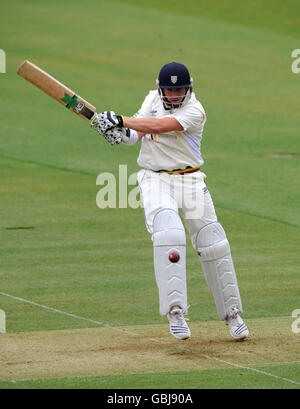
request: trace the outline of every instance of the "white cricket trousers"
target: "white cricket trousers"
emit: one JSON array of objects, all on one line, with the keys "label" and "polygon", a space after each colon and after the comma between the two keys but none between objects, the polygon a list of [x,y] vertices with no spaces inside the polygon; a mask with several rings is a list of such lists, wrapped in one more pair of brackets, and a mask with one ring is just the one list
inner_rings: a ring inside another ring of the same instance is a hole
[{"label": "white cricket trousers", "polygon": [[193,247],[196,249],[196,240],[199,230],[206,225],[217,221],[217,218],[212,200],[209,192],[204,181],[206,175],[200,171],[184,175],[161,173],[143,169],[138,172],[137,178],[141,194],[141,200],[145,216],[146,227],[150,234],[153,234],[153,221],[156,214],[163,209],[171,209],[180,214],[189,233]]}]

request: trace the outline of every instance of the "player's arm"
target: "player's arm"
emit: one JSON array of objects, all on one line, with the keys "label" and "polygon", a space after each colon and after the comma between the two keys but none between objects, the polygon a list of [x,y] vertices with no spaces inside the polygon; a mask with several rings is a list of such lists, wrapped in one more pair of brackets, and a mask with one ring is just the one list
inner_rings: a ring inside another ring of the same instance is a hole
[{"label": "player's arm", "polygon": [[[164,133],[172,131],[182,131],[183,127],[176,118],[172,117],[158,118],[141,118],[125,117],[120,115],[116,115],[114,111],[106,111],[96,115],[92,120],[91,126],[104,136],[110,131],[114,129],[125,129],[133,133],[136,142],[141,139],[142,136],[147,133],[156,133],[154,134]],[[132,135],[131,138],[133,140]]]},{"label": "player's arm", "polygon": [[174,131],[182,131],[183,129],[182,125],[178,122],[176,118],[171,117],[161,118],[141,118],[123,117],[123,123],[125,127],[132,129],[144,134],[159,134]]}]

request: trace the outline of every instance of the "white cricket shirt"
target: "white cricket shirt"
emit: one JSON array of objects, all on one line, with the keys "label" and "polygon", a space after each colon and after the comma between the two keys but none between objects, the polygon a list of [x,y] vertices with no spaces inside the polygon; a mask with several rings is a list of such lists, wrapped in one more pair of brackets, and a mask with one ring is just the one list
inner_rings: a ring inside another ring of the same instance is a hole
[{"label": "white cricket shirt", "polygon": [[183,128],[183,131],[174,131],[161,134],[147,134],[142,137],[140,152],[137,161],[140,167],[156,171],[161,170],[166,170],[170,171],[180,169],[184,169],[188,166],[193,168],[201,166],[204,162],[200,152],[203,129],[206,119],[206,115],[203,106],[196,98],[193,92],[190,99],[184,106],[170,110],[166,110],[163,105],[162,101],[157,90],[151,90],[145,99],[140,109],[135,116],[136,118],[149,117],[157,118],[172,117],[176,118]]}]

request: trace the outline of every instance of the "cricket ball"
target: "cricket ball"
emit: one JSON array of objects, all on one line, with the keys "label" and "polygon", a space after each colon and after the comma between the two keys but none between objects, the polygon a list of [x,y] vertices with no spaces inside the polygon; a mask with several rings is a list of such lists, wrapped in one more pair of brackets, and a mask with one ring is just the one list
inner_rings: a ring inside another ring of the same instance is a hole
[{"label": "cricket ball", "polygon": [[180,257],[179,253],[176,251],[174,251],[169,254],[169,258],[170,262],[175,263],[179,261]]}]

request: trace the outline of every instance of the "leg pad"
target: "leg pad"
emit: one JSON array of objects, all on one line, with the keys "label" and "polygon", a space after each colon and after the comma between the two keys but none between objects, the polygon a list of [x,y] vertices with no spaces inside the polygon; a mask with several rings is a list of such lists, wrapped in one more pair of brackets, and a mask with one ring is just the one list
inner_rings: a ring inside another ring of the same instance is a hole
[{"label": "leg pad", "polygon": [[[153,236],[152,236],[154,251],[154,265],[156,281],[158,287],[159,293],[160,314],[164,316],[168,314],[171,307],[177,305],[181,307],[185,313],[187,309],[186,267],[186,237],[184,228],[180,218],[176,211],[169,209],[163,209],[155,216],[153,226]],[[174,261],[174,252],[179,256],[177,261]]]},{"label": "leg pad", "polygon": [[242,313],[242,305],[237,282],[236,275],[231,255],[230,247],[224,231],[220,223],[214,222],[203,227],[198,233],[196,241],[198,254],[201,262],[205,278],[211,291],[215,301],[219,318],[225,321],[234,307],[238,309]]}]

